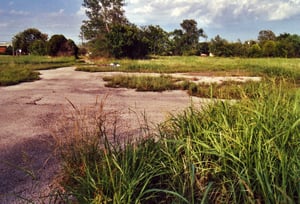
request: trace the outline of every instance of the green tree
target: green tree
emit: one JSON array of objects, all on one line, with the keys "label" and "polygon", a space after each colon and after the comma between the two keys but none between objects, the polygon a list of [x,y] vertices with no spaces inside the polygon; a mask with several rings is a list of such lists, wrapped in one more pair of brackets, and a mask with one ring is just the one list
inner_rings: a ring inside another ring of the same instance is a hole
[{"label": "green tree", "polygon": [[198,29],[197,27],[197,23],[195,20],[191,19],[186,19],[180,24],[181,28],[182,29],[176,29],[171,33],[173,50],[173,54],[178,55],[186,54],[187,55],[193,55],[201,53],[197,49],[199,46],[199,38],[202,37],[206,37],[205,33],[204,33],[203,29]]},{"label": "green tree", "polygon": [[145,58],[148,53],[148,46],[147,41],[143,38],[143,34],[142,32],[137,26],[133,25],[116,25],[111,28],[111,30],[107,35],[107,41],[109,46],[108,47],[111,55],[114,57],[118,58],[127,57],[135,59],[136,58]]},{"label": "green tree", "polygon": [[109,33],[112,27],[117,24],[126,24],[127,20],[124,15],[124,11],[123,8],[124,4],[124,0],[84,0],[82,5],[86,8],[86,14],[89,20],[84,20],[81,29],[81,33],[82,37],[88,40],[92,40]]},{"label": "green tree", "polygon": [[251,47],[249,49],[248,53],[248,57],[261,57],[262,55],[262,50],[260,46],[258,45],[260,44],[255,44],[257,43],[250,45]]},{"label": "green tree", "polygon": [[230,43],[229,48],[230,49],[232,50],[232,55],[234,56],[243,57],[247,55],[247,51],[245,43],[244,45],[239,39],[239,41],[232,43]]},{"label": "green tree", "polygon": [[204,54],[209,55],[209,43],[207,42],[202,42],[198,44],[199,55],[200,54]]},{"label": "green tree", "polygon": [[125,0],[84,0],[82,5],[86,8],[86,15],[88,19],[83,21],[83,25],[81,27],[81,34],[80,32],[81,37],[89,41],[90,42],[86,44],[88,44],[93,56],[109,56],[111,47],[109,47],[107,36],[111,31],[114,26],[120,25],[124,25],[129,24],[125,16],[123,7],[125,3]]},{"label": "green tree", "polygon": [[168,33],[162,29],[159,25],[153,26],[154,25],[150,25],[148,26],[142,28],[142,29],[145,40],[147,42],[150,54],[159,55],[167,55],[170,49],[170,42],[168,37],[169,37]]},{"label": "green tree", "polygon": [[195,51],[199,42],[199,38],[201,37],[205,37],[205,35],[203,29],[198,29],[197,27],[197,23],[195,20],[191,19],[187,20],[182,20],[184,21],[180,24],[183,30],[182,40],[183,42],[185,52],[186,51]]},{"label": "green tree", "polygon": [[182,39],[183,35],[183,31],[180,29],[175,29],[174,31],[170,33],[171,40],[170,45],[171,43],[171,51],[172,55],[182,55],[183,53],[183,41]]},{"label": "green tree", "polygon": [[47,42],[42,40],[35,40],[31,45],[29,48],[29,52],[34,55],[46,55],[47,53]]},{"label": "green tree", "polygon": [[211,40],[209,48],[210,52],[216,56],[223,57],[229,57],[233,55],[232,50],[229,46],[229,44],[227,40],[222,38],[218,35],[213,39]]},{"label": "green tree", "polygon": [[277,38],[277,44],[278,42],[277,48],[278,46],[278,51],[281,56],[284,55],[286,55],[282,57],[300,57],[300,36],[295,34],[283,33],[285,34],[280,34]]},{"label": "green tree", "polygon": [[266,41],[263,45],[262,50],[263,56],[268,57],[275,57],[277,52],[276,43],[276,42],[272,40],[270,40]]},{"label": "green tree", "polygon": [[43,42],[46,42],[48,38],[48,35],[46,34],[41,33],[38,29],[32,28],[31,28],[24,30],[25,31],[19,33],[13,37],[13,47],[16,49],[21,49],[22,51],[22,53],[29,54],[30,50],[30,48],[35,41],[39,40]]},{"label": "green tree", "polygon": [[13,55],[13,47],[11,45],[7,47],[5,54],[8,55]]},{"label": "green tree", "polygon": [[74,42],[75,41],[69,40],[71,39],[67,40],[64,35],[53,35],[50,39],[48,43],[48,54],[51,56],[73,56],[77,58],[78,52],[78,48]]},{"label": "green tree", "polygon": [[261,46],[267,41],[274,41],[276,40],[276,36],[273,31],[269,30],[261,30],[258,35],[258,40]]}]

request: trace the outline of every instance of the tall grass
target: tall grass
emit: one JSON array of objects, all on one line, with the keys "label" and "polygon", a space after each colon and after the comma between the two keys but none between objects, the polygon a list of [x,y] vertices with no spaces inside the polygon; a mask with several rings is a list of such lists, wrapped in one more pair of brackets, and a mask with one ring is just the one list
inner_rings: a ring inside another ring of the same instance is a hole
[{"label": "tall grass", "polygon": [[290,95],[276,86],[269,86],[259,89],[260,97],[255,100],[243,100],[239,103],[233,104],[222,102],[210,105],[203,111],[198,111],[192,108],[181,115],[172,118],[167,129],[163,131],[168,141],[166,149],[174,149],[174,155],[169,158],[173,158],[178,152],[186,157],[185,161],[179,162],[176,166],[193,166],[194,170],[188,173],[195,178],[194,185],[199,185],[199,191],[207,185],[212,184],[208,199],[216,203],[298,203],[300,198],[299,183],[299,168],[300,162],[299,158],[300,112],[299,96]]},{"label": "tall grass", "polygon": [[136,141],[118,142],[117,122],[109,121],[107,116],[101,107],[97,117],[92,117],[97,125],[91,129],[84,125],[75,125],[87,119],[72,120],[73,128],[67,129],[76,131],[76,136],[67,132],[71,142],[64,142],[60,143],[65,170],[65,179],[63,183],[66,190],[77,198],[79,203],[300,203],[300,136],[300,91],[287,91],[284,81],[274,83],[263,83],[257,88],[258,96],[254,99],[244,98],[237,102],[231,102],[217,101],[206,106],[200,110],[192,106],[181,114],[172,116],[164,123],[160,125],[155,137],[151,136],[151,132],[147,132],[148,137],[143,137]]},{"label": "tall grass", "polygon": [[116,88],[122,87],[135,89],[138,91],[159,91],[173,90],[177,88],[176,82],[179,80],[170,76],[160,75],[159,77],[145,76],[126,76],[118,75],[116,76],[109,77],[105,77],[102,79],[108,83],[104,86]]}]

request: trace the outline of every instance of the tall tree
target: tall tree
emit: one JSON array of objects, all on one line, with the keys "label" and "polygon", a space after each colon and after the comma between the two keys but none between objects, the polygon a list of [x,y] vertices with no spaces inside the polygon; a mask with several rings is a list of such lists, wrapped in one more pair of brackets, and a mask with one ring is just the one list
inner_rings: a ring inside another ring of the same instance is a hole
[{"label": "tall tree", "polygon": [[180,25],[182,29],[178,29],[174,30],[171,34],[171,36],[173,40],[173,52],[175,55],[188,54],[196,54],[197,49],[200,37],[207,37],[204,33],[203,29],[198,29],[197,27],[197,23],[195,20],[191,19],[185,19],[187,20],[183,20],[183,21]]},{"label": "tall tree", "polygon": [[142,28],[142,29],[144,37],[148,45],[149,50],[150,54],[159,55],[167,55],[167,54],[169,50],[170,43],[169,42],[168,33],[162,29],[159,25],[153,26],[154,25],[151,25],[147,26]]},{"label": "tall tree", "polygon": [[187,48],[188,49],[195,49],[197,45],[199,42],[199,38],[205,36],[203,29],[198,29],[197,27],[197,23],[195,20],[191,19],[186,19],[180,24],[183,30],[183,40],[184,44]]},{"label": "tall tree", "polygon": [[112,56],[118,58],[126,57],[133,58],[144,58],[148,53],[148,45],[146,40],[143,36],[142,30],[141,30],[137,27],[136,26],[131,24],[132,25],[116,25],[112,27],[111,31],[107,35],[107,39],[109,46],[108,48]]},{"label": "tall tree", "polygon": [[47,34],[43,34],[42,32],[35,28],[31,28],[24,30],[24,31],[17,34],[13,39],[13,45],[15,49],[21,49],[23,53],[29,54],[30,48],[35,41],[40,40],[43,42],[46,42],[48,38],[48,36]]},{"label": "tall tree", "polygon": [[272,40],[269,40],[264,43],[262,48],[263,56],[268,57],[275,57],[277,53],[275,52],[277,52],[276,48],[277,50],[276,46],[276,42]]},{"label": "tall tree", "polygon": [[86,9],[86,14],[89,20],[84,20],[81,29],[81,33],[82,37],[88,40],[93,40],[110,32],[111,28],[115,25],[127,23],[127,19],[125,17],[123,8],[124,4],[124,0],[84,0],[83,5]]},{"label": "tall tree", "polygon": [[172,46],[171,50],[173,55],[182,55],[183,53],[183,31],[180,29],[175,29],[174,31],[170,33],[171,41],[171,48]]},{"label": "tall tree", "polygon": [[48,43],[48,54],[51,56],[74,56],[76,59],[78,56],[78,48],[75,43],[71,40],[67,40],[64,35],[60,35],[56,34],[51,37]]},{"label": "tall tree", "polygon": [[216,56],[223,57],[227,57],[232,56],[232,51],[229,46],[229,44],[227,40],[222,38],[218,35],[213,39],[211,40],[209,48],[210,52]]},{"label": "tall tree", "polygon": [[260,44],[261,45],[262,45],[266,42],[271,40],[272,41],[276,40],[276,36],[273,31],[269,30],[261,30],[258,35],[258,40]]}]

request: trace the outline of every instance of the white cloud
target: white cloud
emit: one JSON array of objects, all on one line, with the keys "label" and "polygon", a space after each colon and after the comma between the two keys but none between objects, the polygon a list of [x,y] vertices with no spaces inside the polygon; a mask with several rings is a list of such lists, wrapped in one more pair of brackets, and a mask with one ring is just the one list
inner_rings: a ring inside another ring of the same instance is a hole
[{"label": "white cloud", "polygon": [[198,21],[200,26],[209,26],[218,27],[230,23],[239,22],[242,20],[252,21],[254,22],[259,20],[264,21],[271,21],[288,19],[292,17],[300,14],[300,0],[220,0],[157,0],[127,0],[126,14],[132,23],[159,24],[174,24],[188,18],[192,18]]},{"label": "white cloud", "polygon": [[3,28],[8,27],[8,23],[0,23],[0,28]]},{"label": "white cloud", "polygon": [[59,9],[58,11],[50,13],[49,14],[50,17],[60,17],[64,15],[65,10],[63,9]]},{"label": "white cloud", "polygon": [[63,14],[64,13],[64,9],[60,9],[58,12],[58,14]]},{"label": "white cloud", "polygon": [[13,15],[15,15],[26,16],[30,14],[29,12],[20,10],[14,10],[14,9],[9,12],[9,13]]},{"label": "white cloud", "polygon": [[81,6],[77,12],[76,13],[77,16],[85,16],[85,14],[86,8],[82,6]]},{"label": "white cloud", "polygon": [[269,20],[281,20],[290,18],[292,16],[300,13],[300,2],[298,1],[288,1],[290,2],[285,2],[280,4],[274,8],[274,11],[269,13]]},{"label": "white cloud", "polygon": [[185,11],[188,11],[190,7],[188,6],[184,6],[186,7],[178,7],[173,9],[171,13],[171,16],[176,17],[178,17],[185,13],[187,12]]}]

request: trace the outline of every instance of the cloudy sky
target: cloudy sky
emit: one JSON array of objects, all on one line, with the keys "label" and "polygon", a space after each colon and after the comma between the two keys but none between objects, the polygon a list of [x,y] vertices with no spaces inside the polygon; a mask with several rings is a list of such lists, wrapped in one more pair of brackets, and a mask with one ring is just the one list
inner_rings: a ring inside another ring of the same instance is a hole
[{"label": "cloudy sky", "polygon": [[[139,25],[159,25],[167,31],[171,31],[176,28],[180,28],[180,23],[185,19],[193,19],[197,21],[199,28],[203,28],[207,35],[209,40],[219,34],[222,37],[230,41],[256,39],[260,30],[272,30],[277,35],[285,32],[295,34],[300,34],[300,0],[126,0],[126,5],[125,9],[127,18],[133,23]],[[77,42],[80,42],[79,36],[80,28],[82,21],[85,17],[84,10],[81,5],[83,0],[0,0],[0,41],[10,41],[13,36],[19,32],[31,27],[36,28],[50,36],[54,34],[63,34]]]}]

